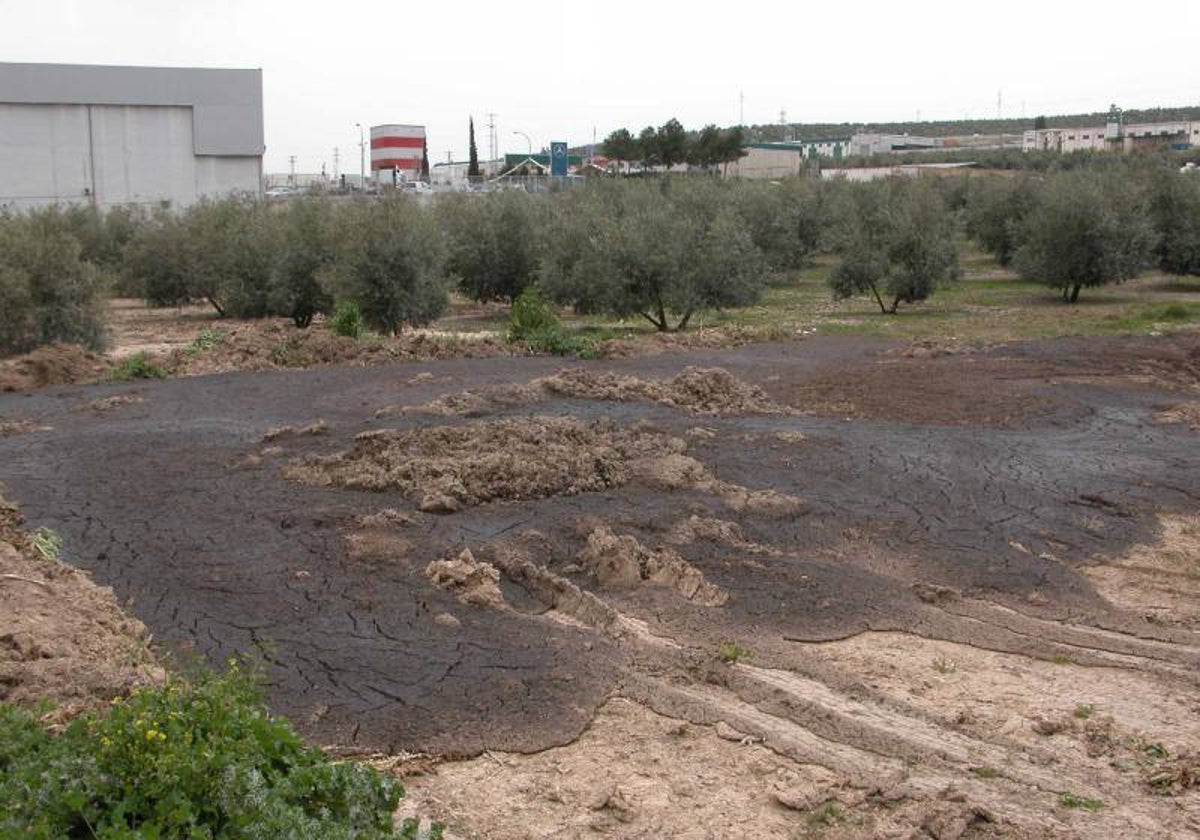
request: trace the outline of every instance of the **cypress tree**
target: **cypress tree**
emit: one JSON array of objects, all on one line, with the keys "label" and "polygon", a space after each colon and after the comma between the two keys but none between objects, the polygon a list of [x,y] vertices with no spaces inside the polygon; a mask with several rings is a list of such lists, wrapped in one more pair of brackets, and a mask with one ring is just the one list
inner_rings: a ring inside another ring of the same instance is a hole
[{"label": "cypress tree", "polygon": [[481,174],[479,167],[477,146],[476,145],[473,117],[469,118],[469,148],[468,177],[473,178],[479,177]]}]

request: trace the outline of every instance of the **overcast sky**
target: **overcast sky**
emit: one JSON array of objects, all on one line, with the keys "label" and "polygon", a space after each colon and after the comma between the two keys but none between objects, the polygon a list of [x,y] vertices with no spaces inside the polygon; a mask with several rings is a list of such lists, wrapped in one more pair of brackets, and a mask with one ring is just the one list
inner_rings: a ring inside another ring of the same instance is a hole
[{"label": "overcast sky", "polygon": [[741,92],[747,124],[778,121],[782,109],[793,122],[941,119],[996,115],[1000,90],[1004,117],[1104,110],[1112,101],[1125,108],[1200,104],[1200,3],[1005,2],[843,3],[660,3],[619,0],[591,3],[306,2],[302,0],[0,0],[0,61],[263,68],[267,171],[286,171],[290,154],[297,156],[297,171],[333,170],[333,147],[341,148],[342,171],[358,171],[358,122],[426,124],[432,162],[466,156],[468,115],[474,115],[481,156],[487,155],[487,113],[495,112],[500,151],[525,151],[524,131],[537,149],[558,138],[580,145],[623,125],[635,130],[676,117],[687,127],[738,123]]}]

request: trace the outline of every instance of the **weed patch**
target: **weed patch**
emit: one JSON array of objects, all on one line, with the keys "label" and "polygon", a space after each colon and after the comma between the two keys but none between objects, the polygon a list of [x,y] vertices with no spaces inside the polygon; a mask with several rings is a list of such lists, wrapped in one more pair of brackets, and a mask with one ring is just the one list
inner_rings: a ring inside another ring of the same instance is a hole
[{"label": "weed patch", "polygon": [[306,746],[287,722],[269,715],[254,681],[233,662],[226,673],[170,682],[161,688],[139,692],[101,716],[83,715],[55,735],[41,726],[32,713],[13,706],[0,707],[0,835],[28,837],[172,837],[185,838],[314,837],[363,840],[417,836],[415,824],[395,833],[391,816],[404,791],[397,781],[353,762],[331,762],[324,753]]},{"label": "weed patch", "polygon": [[113,369],[110,376],[113,381],[129,381],[143,379],[159,379],[167,377],[167,372],[161,367],[153,362],[146,353],[138,353],[126,359]]}]

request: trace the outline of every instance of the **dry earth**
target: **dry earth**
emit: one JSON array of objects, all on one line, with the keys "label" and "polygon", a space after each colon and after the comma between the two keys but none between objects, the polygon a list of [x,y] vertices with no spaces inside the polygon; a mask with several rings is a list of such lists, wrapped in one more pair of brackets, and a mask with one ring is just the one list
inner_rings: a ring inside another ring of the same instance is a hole
[{"label": "dry earth", "polygon": [[75,387],[0,397],[0,422],[29,424],[0,441],[0,473],[33,522],[62,532],[68,556],[118,595],[162,642],[216,658],[254,650],[270,664],[273,703],[315,741],[403,774],[411,808],[447,820],[452,837],[1184,837],[1200,835],[1199,437],[1161,412],[1192,399],[1200,377],[1200,339],[1069,339],[945,353],[860,339],[825,339],[573,365],[550,359],[452,359],[414,364],[232,374],[121,386]]}]

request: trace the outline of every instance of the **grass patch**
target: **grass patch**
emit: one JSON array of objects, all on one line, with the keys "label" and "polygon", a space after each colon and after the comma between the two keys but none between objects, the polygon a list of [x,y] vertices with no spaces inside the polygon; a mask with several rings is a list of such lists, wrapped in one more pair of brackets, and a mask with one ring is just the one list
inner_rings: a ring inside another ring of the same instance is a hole
[{"label": "grass patch", "polygon": [[842,808],[837,802],[829,802],[809,812],[807,816],[807,821],[810,827],[817,828],[827,828],[835,826],[843,819],[844,813]]},{"label": "grass patch", "polygon": [[391,817],[404,791],[397,781],[361,764],[331,761],[323,752],[306,746],[287,722],[269,715],[255,681],[233,662],[225,674],[170,681],[162,688],[140,692],[99,716],[81,716],[57,734],[44,729],[30,711],[0,703],[0,836],[39,838],[186,838],[319,837],[334,840],[370,840],[418,836],[414,823],[394,830]]},{"label": "grass patch", "polygon": [[[972,344],[1075,335],[1145,334],[1184,327],[1200,322],[1200,301],[1163,300],[1163,296],[1177,296],[1181,290],[1200,292],[1200,285],[1178,283],[1178,279],[1152,272],[1137,280],[1084,291],[1077,305],[1064,305],[1058,293],[1036,282],[1024,280],[972,245],[964,245],[962,256],[963,279],[938,290],[929,300],[903,309],[894,315],[882,315],[873,301],[864,297],[833,301],[826,279],[837,260],[825,255],[803,269],[773,274],[761,300],[752,306],[695,313],[692,327],[727,327],[746,330],[752,338],[783,337],[812,334],[873,336],[903,341],[930,339],[953,339]],[[617,330],[632,338],[650,334],[650,328],[633,320],[564,314],[563,325]]]},{"label": "grass patch", "polygon": [[30,534],[33,549],[44,558],[50,560],[56,560],[60,558],[63,541],[61,536],[51,529],[40,527]]},{"label": "grass patch", "polygon": [[1096,798],[1079,796],[1070,792],[1065,792],[1060,795],[1059,801],[1061,805],[1066,808],[1073,809],[1081,809],[1094,812],[1099,810],[1104,807],[1103,801]]},{"label": "grass patch", "polygon": [[1051,660],[1054,664],[1063,665],[1071,665],[1076,664],[1075,659],[1068,655],[1064,654],[1055,654]]},{"label": "grass patch", "polygon": [[980,766],[970,768],[970,772],[978,778],[986,780],[997,778],[1000,775],[998,769],[988,766]]},{"label": "grass patch", "polygon": [[724,662],[732,664],[740,661],[747,660],[753,657],[753,651],[730,641],[725,641],[718,644],[717,655]]},{"label": "grass patch", "polygon": [[125,359],[112,370],[110,377],[113,381],[121,382],[144,379],[159,379],[167,377],[167,372],[161,367],[151,361],[149,355],[143,352],[135,354]]},{"label": "grass patch", "polygon": [[195,340],[186,348],[186,352],[194,355],[203,352],[210,351],[219,345],[224,341],[225,335],[224,331],[214,330],[209,328],[205,328],[200,330]]},{"label": "grass patch", "polygon": [[1094,715],[1095,709],[1093,705],[1089,704],[1077,704],[1074,710],[1073,714],[1075,718],[1083,720],[1089,719]]}]

